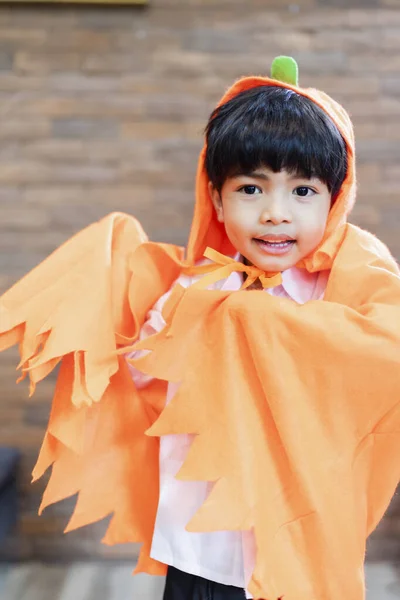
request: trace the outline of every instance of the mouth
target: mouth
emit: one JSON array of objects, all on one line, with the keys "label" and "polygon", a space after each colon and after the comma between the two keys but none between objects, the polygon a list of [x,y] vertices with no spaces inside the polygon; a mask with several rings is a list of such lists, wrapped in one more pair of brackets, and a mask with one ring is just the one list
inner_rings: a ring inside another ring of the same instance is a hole
[{"label": "mouth", "polygon": [[293,247],[296,242],[297,241],[289,236],[283,235],[269,235],[258,238],[253,238],[253,240],[261,250],[268,254],[278,255],[282,255],[288,253]]}]

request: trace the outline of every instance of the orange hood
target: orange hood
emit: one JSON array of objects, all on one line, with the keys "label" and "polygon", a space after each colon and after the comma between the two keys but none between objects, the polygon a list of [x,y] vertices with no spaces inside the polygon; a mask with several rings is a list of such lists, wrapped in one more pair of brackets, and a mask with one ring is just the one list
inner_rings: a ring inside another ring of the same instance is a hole
[{"label": "orange hood", "polygon": [[[348,153],[348,168],[347,175],[328,218],[325,235],[319,247],[314,250],[313,254],[302,261],[299,265],[312,272],[331,268],[333,260],[342,241],[341,227],[345,224],[355,202],[356,183],[355,170],[355,150],[353,128],[349,115],[339,104],[323,92],[310,88],[303,88],[270,78],[250,76],[239,80],[224,94],[218,106],[224,104],[243,91],[259,86],[277,86],[286,88],[308,98],[314,102],[327,113],[336,125],[346,142]],[[194,215],[188,243],[187,254],[188,261],[192,264],[202,259],[205,250],[207,246],[227,255],[231,255],[236,252],[226,235],[224,225],[218,222],[215,213],[208,190],[209,181],[204,165],[206,145],[202,149],[199,159],[196,186],[196,201]]]}]

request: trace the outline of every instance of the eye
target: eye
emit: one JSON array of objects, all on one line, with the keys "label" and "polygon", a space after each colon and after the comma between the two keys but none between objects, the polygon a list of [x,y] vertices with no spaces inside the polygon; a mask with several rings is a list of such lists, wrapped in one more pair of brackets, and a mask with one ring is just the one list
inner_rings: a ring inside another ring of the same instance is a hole
[{"label": "eye", "polygon": [[293,192],[294,194],[300,197],[310,197],[316,194],[317,192],[311,188],[307,186],[298,186]]},{"label": "eye", "polygon": [[262,193],[262,191],[258,186],[252,185],[246,185],[239,188],[238,191],[248,195],[253,195]]}]

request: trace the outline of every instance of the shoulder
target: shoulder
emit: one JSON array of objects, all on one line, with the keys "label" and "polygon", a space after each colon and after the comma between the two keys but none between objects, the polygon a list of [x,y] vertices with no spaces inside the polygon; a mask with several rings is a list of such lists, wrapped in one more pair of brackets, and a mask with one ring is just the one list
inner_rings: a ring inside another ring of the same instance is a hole
[{"label": "shoulder", "polygon": [[[161,311],[165,303],[171,294],[173,289],[178,285],[179,285],[186,289],[199,280],[204,275],[200,274],[196,274],[192,275],[184,273],[181,273],[177,279],[173,283],[167,292],[162,295],[158,300],[153,307],[153,310]],[[203,266],[207,264],[211,263],[211,261],[207,259],[202,260],[197,262],[194,266]]]},{"label": "shoulder", "polygon": [[375,266],[384,268],[399,275],[400,272],[398,264],[385,243],[380,240],[377,236],[359,227],[352,224],[348,224],[344,241],[343,249],[354,264],[361,262],[366,266]]},{"label": "shoulder", "polygon": [[326,292],[325,299],[354,307],[373,302],[393,304],[400,302],[400,270],[396,261],[385,244],[374,235],[354,225],[347,225],[341,245],[333,263]]}]

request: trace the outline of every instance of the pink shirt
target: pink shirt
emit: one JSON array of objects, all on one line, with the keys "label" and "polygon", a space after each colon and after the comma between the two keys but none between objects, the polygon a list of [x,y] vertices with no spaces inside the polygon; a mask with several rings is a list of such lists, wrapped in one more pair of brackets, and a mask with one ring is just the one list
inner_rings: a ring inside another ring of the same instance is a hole
[{"label": "pink shirt", "polygon": [[[180,481],[174,478],[184,461],[192,440],[192,435],[167,435],[160,438],[160,496],[151,551],[152,558],[185,572],[227,585],[231,585],[246,589],[255,565],[255,545],[252,531],[221,531],[206,533],[186,532],[185,526],[206,499],[212,485],[206,482]],[[294,267],[282,273],[282,285],[264,291],[274,296],[291,299],[299,304],[312,300],[323,300],[329,272],[311,274],[304,270]],[[160,331],[165,325],[161,311],[171,291],[163,295],[149,312],[140,334],[140,340]],[[210,289],[218,289],[226,291],[236,291],[242,286],[242,273],[234,272],[228,278],[210,286]],[[149,381],[149,377],[129,364],[136,387],[144,387]],[[180,384],[169,383],[166,402],[170,402]],[[182,276],[176,282],[187,288],[198,279]],[[128,358],[138,358],[141,351],[127,355]],[[246,590],[246,598],[252,597]]]}]

